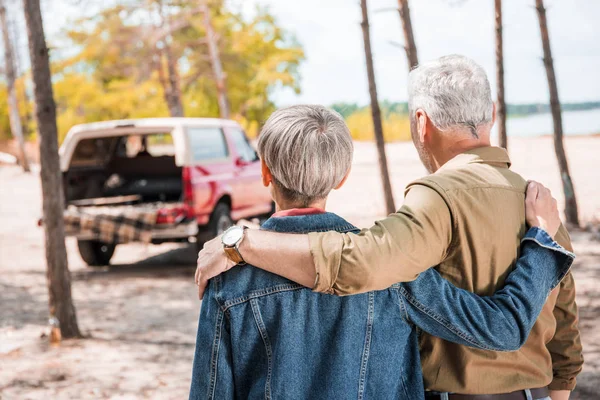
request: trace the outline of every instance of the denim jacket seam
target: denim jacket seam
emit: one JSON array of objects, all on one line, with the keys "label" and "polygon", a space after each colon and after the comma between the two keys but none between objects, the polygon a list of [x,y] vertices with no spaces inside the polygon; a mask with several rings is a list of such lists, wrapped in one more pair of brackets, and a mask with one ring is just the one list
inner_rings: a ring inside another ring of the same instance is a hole
[{"label": "denim jacket seam", "polygon": [[407,310],[403,297],[400,293],[399,287],[396,291],[396,295],[398,296],[399,304],[400,311],[403,319],[408,323],[410,323],[410,319]]},{"label": "denim jacket seam", "polygon": [[271,345],[261,313],[259,308],[257,299],[253,298],[250,302],[256,324],[259,331],[261,337],[265,346],[265,350],[267,355],[267,376],[265,384],[265,399],[270,400],[272,395],[271,388],[271,382],[273,366],[273,354]]},{"label": "denim jacket seam", "polygon": [[563,247],[553,240],[545,230],[539,228],[535,228],[537,233],[533,236],[525,236],[520,242],[529,241],[534,241],[540,246],[550,250],[559,252],[569,257],[574,258],[576,257],[576,255]]},{"label": "denim jacket seam", "polygon": [[222,279],[222,275],[217,275],[217,276],[213,278],[215,290],[214,291],[214,296],[213,296],[219,307],[221,309],[224,311],[223,307],[224,305],[224,301],[221,296]]},{"label": "denim jacket seam", "polygon": [[223,316],[224,314],[222,310],[218,309],[217,312],[217,318],[215,322],[215,336],[213,342],[211,358],[211,369],[208,392],[208,399],[215,399],[215,394],[216,384],[218,376],[218,360],[220,348],[221,340],[221,335],[223,323]]},{"label": "denim jacket seam", "polygon": [[509,352],[506,350],[484,345],[479,342],[472,336],[457,328],[449,321],[438,314],[431,311],[431,309],[420,302],[403,288],[399,288],[401,292],[406,299],[408,301],[420,310],[426,315],[434,320],[452,332],[466,341],[472,344],[479,349],[488,350],[499,352]]},{"label": "denim jacket seam", "polygon": [[364,396],[365,389],[366,383],[367,367],[370,354],[371,341],[373,327],[374,317],[374,292],[368,292],[368,302],[367,325],[365,335],[365,341],[363,349],[363,354],[361,358],[361,365],[359,381],[359,387],[358,400],[363,400]]},{"label": "denim jacket seam", "polygon": [[[552,281],[550,288],[551,290],[555,289],[569,272],[575,259],[575,254],[565,249],[554,241],[552,239],[544,230],[537,228],[535,236],[527,236],[522,239],[521,243],[530,242],[534,242],[539,246],[548,250],[559,253],[566,257],[566,259],[559,271],[560,272],[559,276]],[[541,235],[542,237],[540,242],[539,236]]]},{"label": "denim jacket seam", "polygon": [[343,226],[335,227],[325,227],[317,229],[304,230],[300,231],[281,231],[265,228],[263,230],[267,231],[280,233],[299,234],[299,235],[311,233],[320,233],[334,231],[340,233],[348,233],[352,231],[359,231],[359,229],[352,225],[348,224]]},{"label": "denim jacket seam", "polygon": [[305,289],[305,287],[299,284],[293,283],[286,283],[252,291],[246,295],[227,300],[220,306],[222,311],[226,311],[230,308],[244,303],[254,299],[266,296],[277,294],[283,292]]}]

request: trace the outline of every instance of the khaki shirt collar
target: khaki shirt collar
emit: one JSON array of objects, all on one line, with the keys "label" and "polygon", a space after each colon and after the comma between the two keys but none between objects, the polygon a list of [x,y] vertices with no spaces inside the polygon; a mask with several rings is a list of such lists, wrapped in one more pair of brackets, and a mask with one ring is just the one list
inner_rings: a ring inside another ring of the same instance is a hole
[{"label": "khaki shirt collar", "polygon": [[457,167],[468,164],[474,163],[497,164],[505,164],[507,169],[511,166],[511,162],[507,152],[505,149],[498,147],[490,146],[486,146],[469,150],[456,156],[441,167],[440,170]]}]

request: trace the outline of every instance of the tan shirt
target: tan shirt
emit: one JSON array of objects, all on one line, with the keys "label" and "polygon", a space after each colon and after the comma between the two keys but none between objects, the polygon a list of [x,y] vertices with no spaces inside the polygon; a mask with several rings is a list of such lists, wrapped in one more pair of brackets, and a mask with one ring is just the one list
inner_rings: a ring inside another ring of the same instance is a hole
[{"label": "tan shirt", "polygon": [[[526,181],[519,175],[509,170],[510,161],[505,150],[494,147],[484,147],[463,153],[451,160],[435,173],[408,185],[404,203],[400,210],[357,235],[330,232],[309,234],[309,240],[317,271],[315,291],[345,295],[387,288],[394,283],[414,280],[420,272],[434,266],[447,279],[457,286],[482,295],[490,295],[503,286],[503,282],[516,263],[520,240],[526,231],[524,200]],[[466,394],[492,394],[548,386],[554,390],[572,390],[583,363],[573,277],[570,272],[549,297],[524,346],[516,352],[503,353],[474,349],[454,344],[426,334],[421,337],[421,358],[426,389]],[[562,226],[555,239],[564,247],[572,251],[568,234]]]}]

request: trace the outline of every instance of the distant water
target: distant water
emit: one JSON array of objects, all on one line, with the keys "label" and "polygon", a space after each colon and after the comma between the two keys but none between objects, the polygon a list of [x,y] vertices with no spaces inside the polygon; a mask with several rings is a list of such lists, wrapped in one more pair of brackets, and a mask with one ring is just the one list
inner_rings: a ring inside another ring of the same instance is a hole
[{"label": "distant water", "polygon": [[[507,131],[509,136],[518,137],[531,137],[543,135],[551,135],[553,132],[553,125],[551,113],[545,114],[537,114],[524,117],[507,118]],[[583,111],[568,111],[562,113],[563,123],[563,130],[566,135],[587,135],[600,133],[600,109],[594,109]],[[497,136],[497,130],[494,126],[493,136]]]}]

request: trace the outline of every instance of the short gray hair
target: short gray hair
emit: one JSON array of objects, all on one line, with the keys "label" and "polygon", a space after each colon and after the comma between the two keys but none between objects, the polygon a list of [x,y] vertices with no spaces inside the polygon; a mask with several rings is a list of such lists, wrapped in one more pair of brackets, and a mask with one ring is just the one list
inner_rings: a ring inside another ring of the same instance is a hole
[{"label": "short gray hair", "polygon": [[258,142],[258,153],[270,170],[274,180],[288,200],[301,203],[304,207],[317,199],[325,198],[342,180],[350,169],[353,155],[353,145],[349,130],[340,114],[321,105],[297,105],[278,110],[272,114],[263,127]]},{"label": "short gray hair", "polygon": [[458,55],[450,55],[420,65],[410,72],[408,83],[409,109],[412,119],[417,109],[423,109],[437,129],[444,130],[458,128],[468,128],[474,136],[478,136],[477,132],[480,126],[490,124],[493,119],[493,105],[490,86],[487,76],[483,68],[472,60],[464,56]]}]

